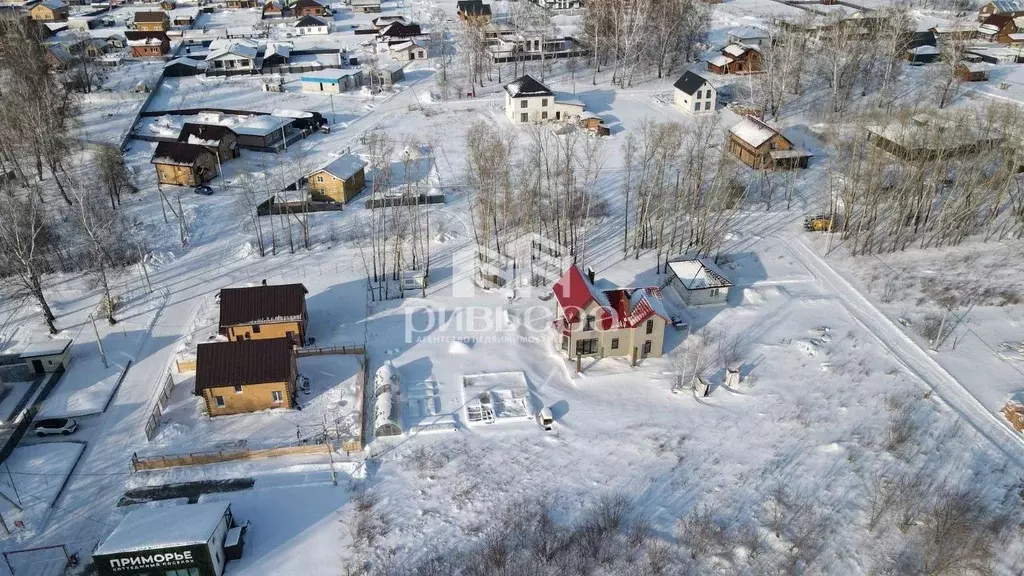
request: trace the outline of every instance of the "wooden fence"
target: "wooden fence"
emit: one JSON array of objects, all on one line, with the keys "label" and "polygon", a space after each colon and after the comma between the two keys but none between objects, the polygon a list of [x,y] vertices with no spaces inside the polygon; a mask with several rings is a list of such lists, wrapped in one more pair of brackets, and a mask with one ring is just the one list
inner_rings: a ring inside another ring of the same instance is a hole
[{"label": "wooden fence", "polygon": [[150,470],[211,464],[232,461],[258,459],[301,454],[328,454],[333,449],[327,444],[312,444],[308,445],[288,446],[254,450],[246,449],[226,451],[200,452],[154,456],[139,456],[134,452],[131,459],[132,472],[143,470]]}]

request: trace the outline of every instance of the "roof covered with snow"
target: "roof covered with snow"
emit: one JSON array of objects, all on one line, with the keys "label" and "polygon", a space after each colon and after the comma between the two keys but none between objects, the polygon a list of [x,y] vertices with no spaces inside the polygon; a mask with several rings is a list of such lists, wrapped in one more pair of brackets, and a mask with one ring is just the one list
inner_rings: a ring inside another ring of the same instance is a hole
[{"label": "roof covered with snow", "polygon": [[230,502],[212,502],[204,503],[146,508],[131,511],[96,550],[94,555],[103,555],[206,543],[211,537],[230,509]]},{"label": "roof covered with snow", "polygon": [[719,54],[707,59],[707,62],[715,66],[722,67],[731,63],[735,60],[731,58],[724,55]]},{"label": "roof covered with snow", "polygon": [[63,353],[72,344],[72,340],[65,339],[59,340],[44,340],[32,342],[22,351],[20,355],[22,359],[44,356],[49,356]]},{"label": "roof covered with snow", "polygon": [[779,133],[766,124],[750,116],[746,116],[729,130],[734,136],[746,143],[755,148],[759,147]]},{"label": "roof covered with snow", "polygon": [[290,124],[293,120],[289,118],[281,118],[268,115],[260,115],[251,117],[233,128],[236,134],[255,136],[265,136]]},{"label": "roof covered with snow", "polygon": [[729,37],[741,40],[758,40],[768,38],[769,36],[768,32],[764,29],[753,27],[732,28],[726,32]]},{"label": "roof covered with snow", "polygon": [[355,71],[351,70],[331,69],[326,69],[321,71],[306,73],[301,75],[300,80],[304,82],[338,82],[343,78],[355,75]]},{"label": "roof covered with snow", "polygon": [[286,59],[290,56],[293,47],[290,43],[268,42],[264,54],[264,61],[274,56],[280,56]]},{"label": "roof covered with snow", "polygon": [[554,96],[551,90],[541,83],[533,78],[529,75],[525,75],[504,86],[505,91],[512,97]]},{"label": "roof covered with snow", "polygon": [[998,13],[1017,12],[1024,11],[1024,2],[1013,0],[996,0],[991,3],[995,9],[993,13],[1000,14]]},{"label": "roof covered with snow", "polygon": [[207,66],[205,62],[186,57],[180,57],[167,61],[163,67],[166,68],[177,65],[185,66],[200,69],[205,69]]},{"label": "roof covered with snow", "polygon": [[678,279],[686,290],[697,290],[715,288],[729,287],[733,285],[717,265],[707,259],[694,259],[669,262],[669,268],[674,276]]},{"label": "roof covered with snow", "polygon": [[723,54],[733,57],[739,57],[751,50],[757,51],[756,47],[738,43],[731,43],[722,49]]},{"label": "roof covered with snow", "polygon": [[41,5],[46,7],[52,10],[56,10],[64,8],[67,8],[67,4],[60,0],[42,0]]},{"label": "roof covered with snow", "polygon": [[366,166],[366,162],[357,156],[350,154],[344,154],[327,165],[314,172],[318,172],[325,171],[339,179],[346,180],[354,175]]}]

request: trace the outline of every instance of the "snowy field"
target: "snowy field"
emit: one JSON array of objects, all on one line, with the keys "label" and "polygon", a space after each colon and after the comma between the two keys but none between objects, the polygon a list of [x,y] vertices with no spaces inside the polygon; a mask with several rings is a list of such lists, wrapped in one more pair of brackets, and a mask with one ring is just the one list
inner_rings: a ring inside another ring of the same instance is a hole
[{"label": "snowy field", "polygon": [[[685,329],[666,328],[665,357],[644,359],[634,369],[626,358],[586,359],[580,372],[557,350],[554,301],[532,292],[464,290],[472,272],[475,186],[467,177],[467,131],[477,121],[495,133],[507,129],[498,82],[487,81],[478,98],[431,102],[436,73],[428,66],[412,71],[395,93],[370,99],[347,93],[331,98],[300,93],[296,76],[288,76],[284,94],[260,92],[259,77],[169,79],[153,99],[155,108],[309,109],[324,113],[337,128],[299,141],[280,154],[251,153],[226,163],[208,198],[183,187],[157,187],[150,159],[155,144],[133,140],[126,155],[140,189],[121,208],[137,222],[153,292],[139,268],[120,272],[114,286],[124,302],[117,326],[97,325],[111,368],[134,361],[107,411],[83,417],[75,443],[28,439],[0,469],[0,492],[13,499],[12,477],[26,506],[24,528],[14,527],[3,549],[64,543],[84,559],[131,507],[118,507],[125,490],[194,481],[255,479],[252,489],[200,496],[199,501],[229,501],[239,522],[250,522],[244,556],[227,566],[230,576],[336,575],[365,560],[404,570],[437,553],[515,540],[508,528],[509,509],[545,510],[556,523],[571,524],[611,497],[628,502],[627,525],[644,527],[644,558],[658,542],[675,544],[680,520],[704,510],[728,538],[728,549],[689,567],[696,574],[910,574],[895,567],[900,555],[930,534],[923,497],[965,487],[993,513],[1018,510],[1024,443],[997,414],[1004,401],[1021,391],[1023,363],[999,354],[1024,339],[1024,308],[1018,288],[1023,253],[1019,239],[855,258],[822,235],[802,231],[803,217],[822,209],[831,147],[818,138],[827,109],[819,91],[789,105],[779,119],[783,133],[814,153],[810,168],[793,176],[794,198],[767,206],[753,198],[737,210],[724,235],[719,264],[734,284],[727,305],[692,309],[667,287],[664,305],[688,324]],[[390,361],[401,375],[401,437],[374,439],[358,458],[319,454],[130,473],[130,456],[309,441],[326,425],[350,429],[358,421],[357,359],[345,355],[300,358],[298,370],[311,379],[310,395],[298,394],[303,411],[279,410],[209,419],[187,376],[175,375],[176,385],[154,442],[147,442],[143,428],[176,356],[217,331],[214,294],[222,288],[301,281],[308,289],[309,334],[319,346],[366,343],[370,375]],[[311,246],[303,247],[296,215],[262,219],[275,237],[262,258],[255,245],[243,175],[274,187],[348,151],[368,159],[367,134],[386,130],[396,141],[392,185],[403,184],[402,155],[430,146],[435,156],[415,182],[446,193],[446,204],[429,207],[430,276],[425,296],[379,300],[368,292],[372,214],[358,198],[343,211],[309,215]],[[672,106],[672,78],[646,79],[627,89],[610,84],[611,71],[571,75],[554,65],[544,82],[582,102],[610,125],[598,178],[590,187],[602,210],[587,222],[587,261],[600,279],[624,286],[662,286],[654,251],[624,255],[621,235],[626,177],[620,150],[645,120],[679,122],[689,134],[699,122]],[[55,414],[107,403],[111,373],[102,371],[89,317],[100,299],[94,282],[80,274],[51,274],[44,279],[62,338],[75,338],[74,363],[46,404]],[[111,141],[142,96],[124,94],[134,76],[126,73],[118,91],[88,97],[83,130],[88,140]],[[807,12],[774,0],[737,0],[714,6],[711,40],[718,43],[729,29]],[[0,302],[0,326],[5,354],[47,336],[31,301],[7,298]],[[940,297],[963,289],[974,297],[958,305],[948,334],[933,353],[922,329],[941,315]],[[992,537],[998,574],[1018,574],[1024,549],[1015,528]],[[999,78],[1011,79],[1017,68],[996,66],[990,83],[964,90],[954,106],[967,107],[997,91],[1015,98],[1014,87],[998,89]],[[199,25],[234,26],[258,21],[258,10],[216,12]],[[698,366],[711,391],[705,398],[676,387],[681,374]],[[522,152],[541,139],[540,129],[510,128],[509,143]],[[173,134],[185,117],[144,122],[147,133]],[[17,575],[49,576],[50,562],[22,559]],[[721,135],[740,118],[722,109],[710,147],[721,148]],[[921,90],[933,67],[907,70],[907,89]],[[550,409],[556,425],[547,433],[530,418],[542,406]],[[436,4],[425,0],[385,11],[421,14]],[[721,88],[740,93],[754,81],[717,78]],[[918,23],[953,20],[952,13],[915,12]],[[336,28],[372,19],[338,10]],[[739,363],[740,383],[727,385],[725,367]],[[346,31],[328,41],[341,46],[355,36]],[[881,497],[893,498],[886,513],[878,513]],[[454,19],[454,0],[440,4]],[[8,524],[19,515],[3,507]]]},{"label": "snowy field", "polygon": [[[76,465],[86,448],[84,443],[64,441],[17,447],[4,462],[4,477],[0,482],[0,491],[7,500],[0,503],[0,510],[9,527],[20,521],[25,527],[13,535],[15,539],[24,541],[39,533],[49,521],[53,505],[72,470]],[[21,510],[11,503],[16,501]]]}]

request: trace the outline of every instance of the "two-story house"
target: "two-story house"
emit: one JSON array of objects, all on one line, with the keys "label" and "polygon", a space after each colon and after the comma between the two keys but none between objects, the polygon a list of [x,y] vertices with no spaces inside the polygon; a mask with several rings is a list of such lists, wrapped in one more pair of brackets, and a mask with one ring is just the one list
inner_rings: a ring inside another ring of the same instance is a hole
[{"label": "two-story house", "polygon": [[135,30],[153,32],[166,32],[170,27],[170,22],[167,13],[162,11],[139,11],[134,14],[135,26]]},{"label": "two-story house", "polygon": [[727,143],[729,152],[751,168],[768,170],[775,169],[784,169],[807,168],[811,153],[795,147],[792,142],[775,129],[757,118],[749,115],[729,129]]},{"label": "two-story house", "polygon": [[576,117],[585,110],[582,102],[557,100],[553,92],[548,88],[527,74],[504,86],[506,97],[505,109],[507,118],[514,123],[522,123],[569,120]]},{"label": "two-story house", "polygon": [[634,360],[641,358],[662,356],[665,327],[670,321],[662,301],[660,289],[656,287],[626,288],[611,286],[597,288],[592,270],[585,274],[577,266],[571,266],[552,289],[556,302],[556,318],[554,325],[559,334],[561,350],[571,359],[590,356],[599,357],[629,357]]},{"label": "two-story house", "polygon": [[225,288],[220,291],[220,309],[219,332],[232,341],[254,340],[274,338],[286,338],[295,344],[300,345],[304,342],[308,320],[305,299],[307,291],[302,283],[281,285],[266,285],[237,288]]},{"label": "two-story house", "polygon": [[251,412],[275,408],[293,408],[295,404],[296,380],[297,374],[295,353],[291,342],[285,338],[264,339],[238,342],[215,342],[198,344],[197,351],[194,393],[204,399],[210,416],[215,416]]},{"label": "two-story house", "polygon": [[717,91],[704,77],[691,71],[686,71],[674,84],[674,104],[685,113],[692,114],[716,111]]}]

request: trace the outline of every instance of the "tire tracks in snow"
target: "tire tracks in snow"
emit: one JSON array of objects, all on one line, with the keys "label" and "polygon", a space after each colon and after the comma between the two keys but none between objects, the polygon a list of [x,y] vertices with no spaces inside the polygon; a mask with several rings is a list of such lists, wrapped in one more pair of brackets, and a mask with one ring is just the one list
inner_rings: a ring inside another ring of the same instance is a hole
[{"label": "tire tracks in snow", "polygon": [[796,259],[810,271],[822,286],[840,296],[839,300],[853,318],[878,340],[909,370],[920,379],[966,422],[1020,468],[1024,468],[1024,440],[993,414],[953,376],[870,302],[863,294],[819,256],[800,238],[792,238],[785,244]]}]

